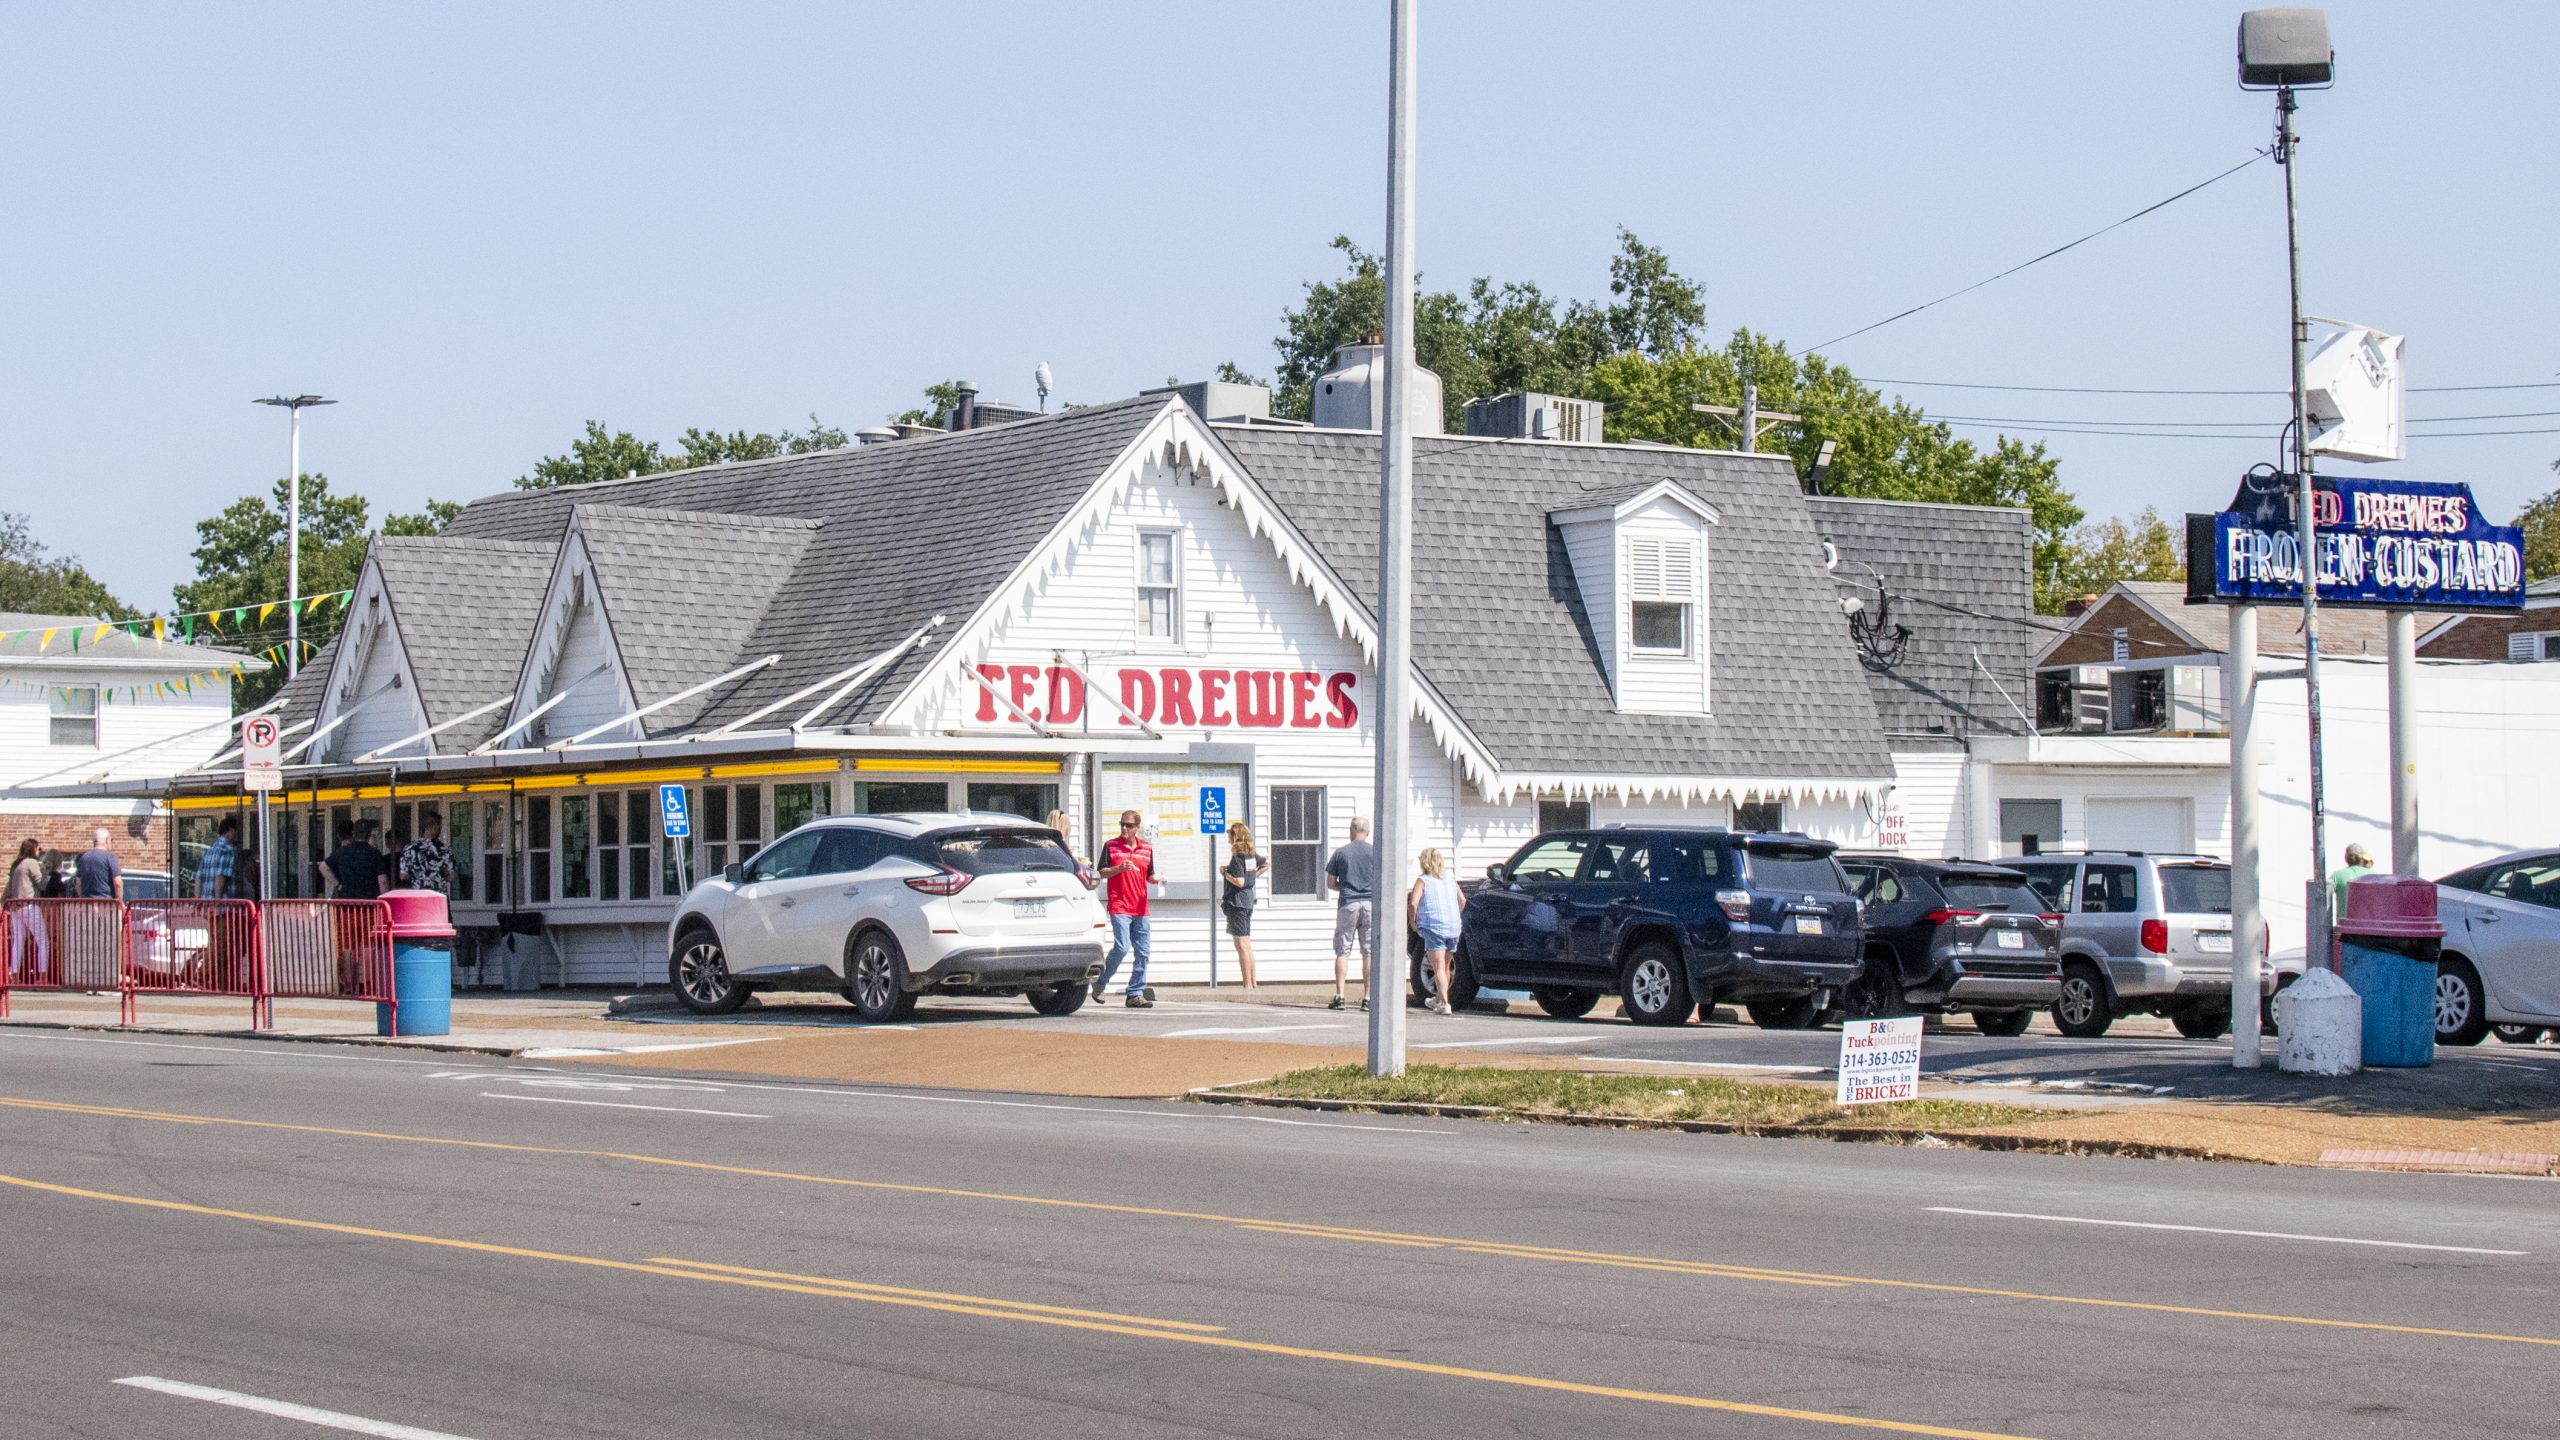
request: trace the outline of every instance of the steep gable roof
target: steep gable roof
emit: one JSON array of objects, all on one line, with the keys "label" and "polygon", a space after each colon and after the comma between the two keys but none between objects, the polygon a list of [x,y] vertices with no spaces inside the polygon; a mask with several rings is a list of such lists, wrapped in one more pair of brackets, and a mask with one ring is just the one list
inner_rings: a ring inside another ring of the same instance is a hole
[{"label": "steep gable roof", "polygon": [[[451,536],[409,537],[384,536],[375,538],[368,558],[380,568],[393,611],[393,621],[416,681],[418,699],[430,725],[440,725],[510,693],[549,574],[556,547],[548,544]],[[443,754],[469,750],[503,723],[502,708],[441,733],[431,743]],[[309,668],[320,668],[335,658],[316,656]]]},{"label": "steep gable roof", "polygon": [[[817,520],[579,503],[571,521],[594,567],[599,600],[611,617],[610,631],[636,703],[647,704],[700,684],[755,657],[746,654],[768,610],[787,586],[822,526]],[[722,697],[716,690],[652,713],[646,723],[652,733],[682,730]]]}]

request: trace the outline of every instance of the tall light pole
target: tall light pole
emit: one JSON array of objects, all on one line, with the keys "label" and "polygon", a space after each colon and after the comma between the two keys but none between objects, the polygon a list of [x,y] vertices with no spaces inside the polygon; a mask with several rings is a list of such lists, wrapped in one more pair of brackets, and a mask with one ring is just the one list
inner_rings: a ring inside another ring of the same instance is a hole
[{"label": "tall light pole", "polygon": [[2296,184],[2298,161],[2293,123],[2297,90],[2326,88],[2333,82],[2334,60],[2324,12],[2308,8],[2255,10],[2241,16],[2238,40],[2239,85],[2244,89],[2273,89],[2277,95],[2277,141],[2275,157],[2284,170],[2289,290],[2293,461],[2298,481],[2299,541],[2301,552],[2311,843],[2310,877],[2306,887],[2306,964],[2330,968],[2323,749],[2318,637],[2318,583],[2316,489],[2309,459],[2305,362],[2308,334],[2302,308]]},{"label": "tall light pole", "polygon": [[1379,698],[1374,714],[1376,795],[1373,810],[1379,881],[1373,905],[1374,945],[1365,989],[1369,999],[1368,1069],[1375,1076],[1397,1076],[1405,1070],[1406,1012],[1402,973],[1406,877],[1409,872],[1410,718],[1413,710],[1410,673],[1415,252],[1416,36],[1418,0],[1391,0],[1390,139],[1384,323],[1385,403],[1383,420],[1378,670]]},{"label": "tall light pole", "polygon": [[299,591],[299,415],[301,409],[338,403],[309,393],[287,397],[281,395],[258,400],[254,403],[287,409],[289,413],[288,525],[288,574],[286,667],[289,679],[298,673],[300,596]]}]

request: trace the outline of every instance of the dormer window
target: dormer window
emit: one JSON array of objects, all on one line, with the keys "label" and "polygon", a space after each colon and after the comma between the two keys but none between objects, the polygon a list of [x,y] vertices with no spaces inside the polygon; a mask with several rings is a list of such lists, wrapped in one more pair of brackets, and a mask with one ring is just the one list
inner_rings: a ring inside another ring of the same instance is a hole
[{"label": "dormer window", "polygon": [[1697,566],[1695,542],[1680,540],[1632,538],[1627,543],[1627,563],[1631,648],[1637,656],[1678,658],[1690,655]]}]

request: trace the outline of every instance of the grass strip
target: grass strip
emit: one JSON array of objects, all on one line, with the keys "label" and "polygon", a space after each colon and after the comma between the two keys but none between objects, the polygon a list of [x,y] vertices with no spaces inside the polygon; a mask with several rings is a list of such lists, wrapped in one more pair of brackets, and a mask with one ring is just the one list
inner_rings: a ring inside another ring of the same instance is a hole
[{"label": "grass strip", "polygon": [[1247,1093],[1286,1098],[1480,1107],[1516,1116],[1559,1115],[1815,1128],[1958,1130],[2029,1123],[2051,1118],[2051,1112],[2000,1104],[1930,1098],[1846,1108],[1834,1103],[1829,1089],[1806,1085],[1706,1077],[1588,1073],[1564,1070],[1417,1065],[1399,1077],[1373,1077],[1356,1064],[1291,1071],[1242,1089]]}]

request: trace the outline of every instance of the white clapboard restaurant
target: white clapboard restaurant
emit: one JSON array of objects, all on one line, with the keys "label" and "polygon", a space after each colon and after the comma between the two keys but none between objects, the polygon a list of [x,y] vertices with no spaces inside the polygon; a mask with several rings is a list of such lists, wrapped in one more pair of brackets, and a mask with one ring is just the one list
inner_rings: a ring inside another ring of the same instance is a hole
[{"label": "white clapboard restaurant", "polygon": [[[1927,789],[1956,787],[1967,730],[2001,713],[1975,672],[2023,676],[2026,629],[1961,618],[1986,606],[2024,619],[2029,532],[2022,512],[1807,497],[1789,458],[1544,437],[1600,430],[1589,403],[1514,395],[1472,407],[1479,433],[1417,440],[1415,714],[1381,716],[1374,670],[1378,452],[1368,352],[1352,351],[1319,388],[1316,425],[1271,421],[1262,390],[1207,383],[1054,414],[866,442],[842,449],[477,500],[438,537],[375,539],[340,637],[283,694],[287,773],[268,870],[277,893],[312,893],[312,863],[337,821],[370,816],[397,838],[433,806],[457,845],[464,980],[522,985],[663,983],[666,925],[679,889],[818,814],[959,809],[1070,815],[1080,854],[1124,807],[1144,813],[1159,851],[1155,973],[1174,983],[1208,976],[1212,840],[1198,828],[1199,790],[1220,785],[1263,841],[1275,881],[1255,924],[1266,979],[1331,973],[1323,861],[1370,805],[1374,748],[1382,736],[1414,755],[1410,834],[1476,874],[1543,827],[1644,818],[1789,829],[1871,845],[1897,826],[1898,765]],[[177,871],[239,798],[236,758],[146,787],[177,813]],[[1849,612],[1891,572],[1965,599],[1912,618],[1897,654]],[[662,836],[655,787],[690,786],[691,838]]]}]

